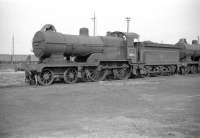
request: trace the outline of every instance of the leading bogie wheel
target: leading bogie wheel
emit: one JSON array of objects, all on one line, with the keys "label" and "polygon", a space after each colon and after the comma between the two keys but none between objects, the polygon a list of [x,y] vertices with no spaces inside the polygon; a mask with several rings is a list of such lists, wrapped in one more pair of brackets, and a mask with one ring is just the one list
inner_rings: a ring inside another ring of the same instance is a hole
[{"label": "leading bogie wheel", "polygon": [[76,68],[69,68],[67,69],[66,69],[63,76],[64,78],[65,83],[70,83],[68,84],[76,83],[78,79],[78,72]]},{"label": "leading bogie wheel", "polygon": [[46,69],[44,70],[40,73],[38,75],[38,81],[40,85],[45,85],[43,86],[51,85],[53,83],[54,79],[54,75],[53,71],[49,69]]}]

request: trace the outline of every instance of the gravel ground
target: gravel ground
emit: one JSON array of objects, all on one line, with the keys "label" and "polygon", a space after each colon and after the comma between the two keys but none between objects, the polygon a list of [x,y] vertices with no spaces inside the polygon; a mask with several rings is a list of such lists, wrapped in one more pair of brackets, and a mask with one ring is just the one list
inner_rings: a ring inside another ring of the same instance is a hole
[{"label": "gravel ground", "polygon": [[11,70],[10,71],[8,70],[4,71],[0,71],[0,88],[7,87],[19,86],[23,86],[25,85],[24,80],[25,82],[24,72],[21,71],[15,72]]},{"label": "gravel ground", "polygon": [[28,86],[24,84],[24,80],[23,73],[0,73],[0,137],[11,138],[69,138],[73,137],[80,138],[162,138],[200,138],[200,75],[174,76],[157,77],[137,79],[132,79],[125,81],[112,81],[81,83],[68,85],[58,83],[47,87],[37,86]]}]

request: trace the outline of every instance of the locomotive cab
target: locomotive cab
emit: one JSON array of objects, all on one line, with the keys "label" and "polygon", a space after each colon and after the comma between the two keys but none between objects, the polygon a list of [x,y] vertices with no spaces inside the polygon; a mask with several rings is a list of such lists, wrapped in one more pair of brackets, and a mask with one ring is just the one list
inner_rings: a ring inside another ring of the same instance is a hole
[{"label": "locomotive cab", "polygon": [[124,41],[124,48],[123,46],[124,51],[125,59],[127,59],[131,61],[131,63],[136,63],[137,61],[137,54],[138,48],[133,44],[137,41],[139,41],[139,35],[135,33],[131,32],[132,33],[125,33],[117,31],[113,32],[107,32],[107,36],[118,37],[123,39]]},{"label": "locomotive cab", "polygon": [[136,63],[137,61],[138,54],[139,48],[136,44],[138,44],[135,42],[139,42],[139,35],[135,33],[129,33],[125,36],[127,36],[127,41],[126,39],[127,43],[127,59],[131,60],[132,63]]}]

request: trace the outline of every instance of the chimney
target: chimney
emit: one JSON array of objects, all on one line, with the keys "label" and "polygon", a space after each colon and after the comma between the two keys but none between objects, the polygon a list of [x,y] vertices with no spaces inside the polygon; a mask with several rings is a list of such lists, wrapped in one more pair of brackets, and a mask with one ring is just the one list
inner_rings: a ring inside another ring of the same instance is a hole
[{"label": "chimney", "polygon": [[82,36],[89,36],[89,32],[88,28],[80,28],[79,35]]}]

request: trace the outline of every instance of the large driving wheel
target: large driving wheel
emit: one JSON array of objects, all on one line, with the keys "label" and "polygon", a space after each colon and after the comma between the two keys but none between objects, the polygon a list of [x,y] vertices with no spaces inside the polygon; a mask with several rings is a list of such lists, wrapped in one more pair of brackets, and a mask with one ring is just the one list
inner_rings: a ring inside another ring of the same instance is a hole
[{"label": "large driving wheel", "polygon": [[108,70],[104,69],[104,70],[99,71],[99,81],[101,81],[105,80],[108,74]]},{"label": "large driving wheel", "polygon": [[66,71],[64,73],[64,79],[65,83],[70,83],[68,84],[76,83],[78,79],[78,72],[76,68],[70,68],[66,69]]},{"label": "large driving wheel", "polygon": [[115,69],[113,70],[115,78],[122,80],[128,79],[130,77],[131,73],[130,68],[126,67],[124,68]]},{"label": "large driving wheel", "polygon": [[180,69],[182,75],[189,74],[190,70],[190,67],[186,66],[187,67],[182,66]]},{"label": "large driving wheel", "polygon": [[197,69],[197,73],[200,73],[200,65],[198,65]]},{"label": "large driving wheel", "polygon": [[40,85],[45,85],[43,86],[51,85],[52,84],[54,80],[54,76],[53,71],[49,70],[50,69],[46,69],[42,71],[38,76],[38,81]]},{"label": "large driving wheel", "polygon": [[188,74],[191,72],[191,67],[189,66],[188,65],[185,69],[185,73]]},{"label": "large driving wheel", "polygon": [[86,70],[89,80],[96,82],[94,81],[101,81],[105,80],[106,76],[107,76],[108,72],[107,70],[99,70],[96,68],[90,68],[92,69],[88,69],[87,72]]},{"label": "large driving wheel", "polygon": [[180,74],[185,75],[185,69],[182,65],[182,67],[180,67]]},{"label": "large driving wheel", "polygon": [[87,70],[83,70],[82,75],[81,73],[82,77],[81,79],[84,83],[85,82],[91,81],[90,80],[87,74]]},{"label": "large driving wheel", "polygon": [[197,67],[194,65],[192,65],[191,68],[191,73],[193,74],[197,73]]}]

